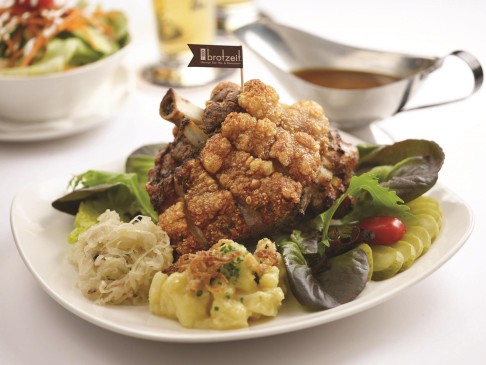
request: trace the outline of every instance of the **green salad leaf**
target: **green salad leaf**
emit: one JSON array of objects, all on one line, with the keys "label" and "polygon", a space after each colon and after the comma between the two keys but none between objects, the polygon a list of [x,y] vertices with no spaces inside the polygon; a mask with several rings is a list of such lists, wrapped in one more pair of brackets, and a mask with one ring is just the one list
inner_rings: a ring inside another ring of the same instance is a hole
[{"label": "green salad leaf", "polygon": [[357,168],[357,174],[364,172],[369,171],[376,175],[379,179],[381,185],[395,191],[404,202],[408,202],[424,194],[434,186],[438,179],[438,174],[444,162],[445,155],[441,147],[434,141],[409,139],[384,146],[369,145],[359,146],[360,158]]},{"label": "green salad leaf", "polygon": [[[372,172],[353,177],[345,193],[338,198],[330,208],[313,219],[294,229],[290,236],[279,241],[278,246],[284,260],[292,290],[297,299],[302,305],[312,308],[323,309],[330,308],[354,299],[363,289],[368,279],[369,267],[368,256],[363,249],[344,245],[337,250],[338,254],[332,255],[333,250],[330,233],[337,230],[331,230],[334,215],[345,199],[352,198],[354,202],[354,208],[340,220],[339,225],[332,227],[340,230],[339,234],[350,238],[352,243],[358,242],[359,236],[355,237],[350,224],[377,215],[387,215],[403,217],[410,214],[408,206],[404,205],[402,199],[392,190],[380,185],[378,178]],[[344,247],[344,254],[340,251]]]},{"label": "green salad leaf", "polygon": [[353,176],[346,192],[338,198],[328,210],[317,216],[314,220],[315,228],[322,233],[322,242],[324,246],[329,246],[329,238],[328,236],[329,228],[335,213],[341,204],[346,198],[351,197],[355,200],[354,207],[349,214],[345,215],[340,221],[345,224],[358,221],[378,215],[384,215],[402,217],[407,216],[409,209],[403,202],[396,192],[384,186],[380,185],[378,178],[373,174],[368,172],[357,176]]},{"label": "green salad leaf", "polygon": [[166,146],[166,143],[155,144],[145,145],[137,149],[130,154],[127,159],[125,165],[125,171],[137,174],[141,183],[144,184],[147,182],[148,175],[148,171],[154,166],[154,157],[162,148]]},{"label": "green salad leaf", "polygon": [[93,225],[97,223],[97,219],[101,213],[96,209],[88,202],[82,201],[79,206],[78,211],[75,217],[74,224],[74,230],[70,232],[67,238],[68,242],[73,244],[77,242],[80,234],[84,232],[88,229]]},{"label": "green salad leaf", "polygon": [[[47,45],[44,57],[39,61],[30,66],[20,67],[4,68],[0,70],[1,74],[13,76],[20,76],[44,74],[62,71],[73,60],[73,65],[84,64],[75,60],[79,55],[83,55],[87,53],[94,52],[79,39],[76,38],[62,39],[53,38]],[[89,54],[88,58],[84,63],[90,62],[94,60],[99,59],[100,55],[95,52],[95,54]]]},{"label": "green salad leaf", "polygon": [[105,19],[113,28],[114,36],[119,47],[123,47],[128,43],[130,38],[129,33],[128,19],[122,11],[113,10],[105,13]]},{"label": "green salad leaf", "polygon": [[[85,26],[80,30],[72,32],[63,31],[49,41],[46,46],[45,52],[35,59],[34,63],[29,66],[23,67],[0,67],[0,74],[11,76],[26,76],[46,74],[63,71],[69,68],[83,65],[95,62],[116,52],[125,46],[129,42],[128,24],[126,16],[121,11],[112,11],[104,13],[104,21],[113,28],[113,36],[106,36],[101,30],[90,25]],[[6,47],[2,41],[0,41],[0,62],[3,57]]]},{"label": "green salad leaf", "polygon": [[[411,214],[405,202],[412,200],[429,190],[435,183],[444,160],[444,154],[441,148],[434,142],[422,140],[406,140],[389,146],[369,145],[359,146],[360,158],[355,176],[351,178],[348,188],[334,203],[328,210],[296,227],[289,236],[277,240],[287,270],[289,283],[296,298],[301,304],[310,308],[327,309],[353,299],[360,293],[369,277],[369,255],[363,246],[358,244],[367,241],[366,232],[362,233],[356,225],[359,221],[376,216],[392,216],[404,219],[409,218]],[[338,220],[333,219],[345,200],[352,200],[351,210]]]},{"label": "green salad leaf", "polygon": [[97,217],[108,209],[115,210],[123,221],[129,221],[139,214],[151,217],[155,223],[158,219],[158,215],[152,207],[149,196],[145,189],[149,169],[153,167],[155,155],[167,144],[162,143],[142,146],[131,153],[127,158],[125,164],[125,173],[119,173],[97,170],[90,170],[82,174],[73,177],[69,183],[70,192],[54,201],[51,205],[56,209],[75,216],[74,229],[68,236],[68,242],[75,243],[79,235],[97,222]]},{"label": "green salad leaf", "polygon": [[90,44],[94,52],[98,52],[99,55],[109,55],[115,52],[120,48],[117,42],[109,39],[105,37],[101,31],[91,26],[87,26],[83,32],[79,31],[73,32],[73,35],[87,44]]},{"label": "green salad leaf", "polygon": [[90,170],[85,173],[77,176],[71,180],[70,185],[73,190],[69,193],[55,200],[51,205],[56,209],[71,214],[76,215],[75,222],[75,229],[69,238],[70,243],[77,239],[77,235],[89,227],[96,222],[96,218],[107,209],[116,210],[124,221],[128,221],[139,214],[151,217],[154,222],[158,220],[158,215],[152,208],[148,194],[140,182],[137,174],[133,173],[115,173],[103,171]]},{"label": "green salad leaf", "polygon": [[301,251],[299,246],[295,242],[289,241],[284,241],[279,244],[279,249],[282,255],[287,272],[288,279],[292,292],[298,301],[303,305],[312,309],[329,309],[348,302],[356,298],[362,291],[366,285],[370,268],[367,255],[361,248],[355,248],[341,255],[328,259],[324,270],[315,271]]},{"label": "green salad leaf", "polygon": [[79,202],[79,204],[74,222],[74,230],[68,236],[68,243],[74,243],[78,240],[78,236],[92,226],[97,223],[97,219],[100,214],[104,213],[107,209],[114,210],[118,212],[122,220],[127,222],[140,213],[140,209],[132,197],[128,187],[122,184],[109,186],[102,194],[95,194]]}]

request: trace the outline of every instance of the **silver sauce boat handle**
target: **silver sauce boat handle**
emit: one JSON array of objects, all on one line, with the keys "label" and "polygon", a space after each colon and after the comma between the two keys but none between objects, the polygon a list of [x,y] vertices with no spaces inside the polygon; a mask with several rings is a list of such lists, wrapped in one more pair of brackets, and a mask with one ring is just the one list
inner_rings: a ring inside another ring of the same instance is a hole
[{"label": "silver sauce boat handle", "polygon": [[456,50],[443,57],[441,63],[443,63],[446,58],[450,56],[454,56],[459,58],[467,64],[473,74],[474,80],[474,85],[472,91],[468,94],[462,97],[440,102],[429,104],[411,107],[412,108],[405,108],[408,98],[407,92],[405,93],[403,105],[398,109],[397,113],[410,111],[443,105],[460,101],[466,99],[478,91],[481,87],[484,79],[484,75],[482,67],[478,59],[468,52],[461,50]]}]

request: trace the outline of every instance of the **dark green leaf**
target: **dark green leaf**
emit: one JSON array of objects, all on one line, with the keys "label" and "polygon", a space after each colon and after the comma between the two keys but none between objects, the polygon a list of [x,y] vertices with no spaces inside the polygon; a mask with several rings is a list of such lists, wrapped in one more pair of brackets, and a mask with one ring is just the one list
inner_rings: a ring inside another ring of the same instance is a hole
[{"label": "dark green leaf", "polygon": [[[157,221],[158,216],[151,205],[148,194],[140,183],[137,175],[133,173],[117,173],[94,170],[89,170],[83,174],[76,176],[71,180],[70,185],[73,191],[53,202],[52,207],[70,214],[76,214],[79,207],[80,202],[89,199],[101,199],[105,198],[106,194],[111,193],[110,189],[117,189],[117,201],[129,201],[136,205],[140,214],[151,217],[153,221]],[[109,206],[106,208],[116,209]],[[76,188],[81,185],[83,188]],[[124,212],[117,212],[122,215]]]},{"label": "dark green leaf", "polygon": [[378,146],[374,149],[369,147],[360,158],[357,168],[357,174],[372,170],[378,166],[387,166],[387,173],[386,180],[383,182],[383,174],[380,178],[382,185],[394,190],[401,199],[405,202],[410,201],[422,195],[435,185],[437,181],[439,172],[443,164],[445,157],[444,152],[438,144],[432,141],[424,140],[416,140],[410,139],[385,146]]},{"label": "dark green leaf", "polygon": [[90,199],[97,199],[105,194],[108,190],[118,190],[120,189],[125,191],[125,193],[129,193],[128,188],[122,184],[102,184],[91,187],[88,187],[75,190],[55,200],[52,204],[53,207],[58,210],[69,214],[74,215],[78,212],[79,206],[81,202]]},{"label": "dark green leaf", "polygon": [[291,241],[285,241],[278,244],[287,270],[289,283],[293,293],[298,301],[305,306],[314,309],[329,309],[348,302],[354,299],[361,293],[365,286],[368,278],[369,265],[366,253],[361,248],[356,248],[343,254],[327,260],[327,265],[325,269],[316,273],[311,269],[296,243]]}]

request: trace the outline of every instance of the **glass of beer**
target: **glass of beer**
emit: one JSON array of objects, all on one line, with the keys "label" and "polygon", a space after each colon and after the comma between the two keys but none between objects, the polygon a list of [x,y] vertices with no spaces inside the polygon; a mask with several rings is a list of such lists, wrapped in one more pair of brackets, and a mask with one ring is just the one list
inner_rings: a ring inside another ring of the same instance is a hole
[{"label": "glass of beer", "polygon": [[155,84],[167,86],[183,87],[198,86],[204,85],[224,77],[232,71],[224,68],[198,68],[194,67],[188,68],[187,66],[192,57],[188,44],[212,44],[214,40],[216,31],[216,0],[153,0],[153,6],[156,22],[158,39],[161,58],[159,62],[146,68],[143,73],[146,79]]},{"label": "glass of beer", "polygon": [[231,31],[256,20],[259,16],[257,8],[253,0],[217,0],[217,30],[221,33],[230,33]]}]

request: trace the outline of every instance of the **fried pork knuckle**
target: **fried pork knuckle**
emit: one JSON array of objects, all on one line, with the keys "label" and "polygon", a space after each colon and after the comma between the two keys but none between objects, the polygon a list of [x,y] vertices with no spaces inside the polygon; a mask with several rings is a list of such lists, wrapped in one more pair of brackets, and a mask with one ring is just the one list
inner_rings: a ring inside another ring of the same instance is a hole
[{"label": "fried pork knuckle", "polygon": [[258,80],[251,80],[245,83],[243,91],[235,83],[223,82],[215,87],[204,109],[198,108],[170,90],[161,102],[160,115],[175,124],[173,141],[156,156],[154,168],[150,171],[147,189],[154,207],[159,213],[159,224],[169,235],[177,256],[206,249],[222,238],[241,241],[291,227],[297,223],[307,214],[317,214],[325,210],[346,190],[358,157],[356,148],[344,142],[336,131],[332,130],[322,108],[314,101],[301,101],[289,106],[279,102],[279,97],[274,89]]}]

